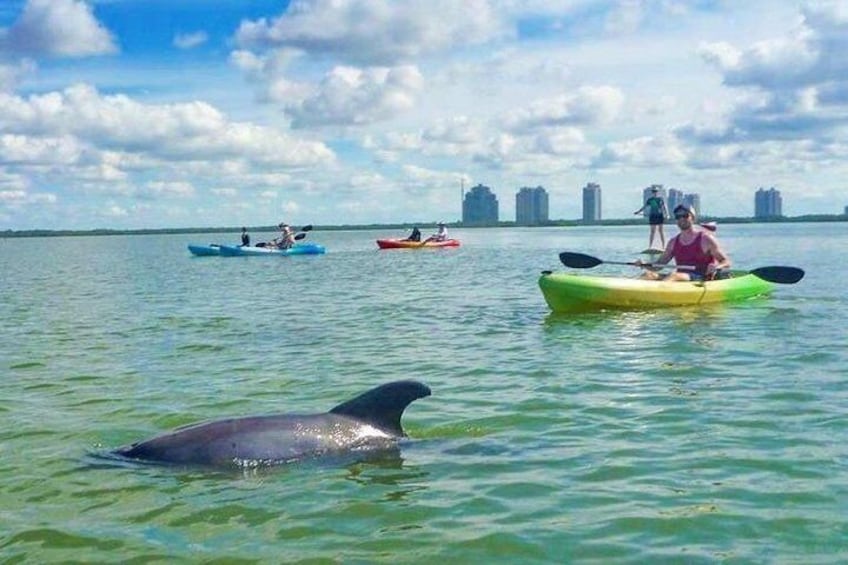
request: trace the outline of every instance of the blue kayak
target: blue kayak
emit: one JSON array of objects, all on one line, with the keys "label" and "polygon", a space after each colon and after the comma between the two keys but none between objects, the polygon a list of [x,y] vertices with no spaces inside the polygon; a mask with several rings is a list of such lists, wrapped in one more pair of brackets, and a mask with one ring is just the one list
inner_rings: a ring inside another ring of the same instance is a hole
[{"label": "blue kayak", "polygon": [[189,244],[188,247],[189,251],[194,255],[199,256],[217,256],[221,254],[220,251],[221,245],[217,244],[200,245],[198,244]]},{"label": "blue kayak", "polygon": [[238,246],[220,245],[220,255],[225,256],[243,256],[266,255],[286,256],[297,255],[310,255],[323,254],[327,251],[323,246],[312,243],[297,244],[290,248],[286,249],[282,249],[271,247]]}]

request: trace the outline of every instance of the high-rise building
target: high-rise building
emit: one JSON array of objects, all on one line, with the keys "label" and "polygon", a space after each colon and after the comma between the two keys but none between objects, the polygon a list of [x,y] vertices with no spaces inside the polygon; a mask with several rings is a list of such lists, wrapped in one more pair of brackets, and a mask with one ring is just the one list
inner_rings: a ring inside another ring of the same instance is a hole
[{"label": "high-rise building", "polygon": [[670,188],[668,192],[668,198],[666,203],[669,213],[672,213],[675,207],[679,205],[684,203],[685,199],[685,195],[683,191],[674,188]]},{"label": "high-rise building", "polygon": [[[702,215],[700,196],[698,193],[688,193],[683,196],[682,202],[690,207],[695,211],[697,215]],[[673,208],[669,208],[670,214],[673,210]]]},{"label": "high-rise building", "polygon": [[463,223],[469,225],[488,225],[497,224],[498,220],[498,202],[496,196],[492,193],[490,188],[481,184],[478,184],[470,189],[464,196],[462,207],[462,215]]},{"label": "high-rise building", "polygon": [[767,190],[761,187],[755,192],[755,205],[754,218],[770,218],[782,216],[782,199],[780,191],[773,187]]},{"label": "high-rise building", "polygon": [[598,222],[602,219],[601,208],[601,188],[599,184],[590,182],[583,189],[583,221],[587,223]]},{"label": "high-rise building", "polygon": [[543,187],[539,186],[535,188],[523,187],[516,193],[516,224],[528,226],[546,224],[549,219],[549,201],[547,192]]}]

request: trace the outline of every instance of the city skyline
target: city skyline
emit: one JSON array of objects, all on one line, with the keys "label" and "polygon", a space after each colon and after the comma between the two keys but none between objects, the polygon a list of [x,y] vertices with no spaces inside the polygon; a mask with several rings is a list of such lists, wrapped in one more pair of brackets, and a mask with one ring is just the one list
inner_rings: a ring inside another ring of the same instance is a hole
[{"label": "city skyline", "polygon": [[[589,182],[582,188],[581,207],[581,216],[577,218],[553,218],[549,216],[550,200],[548,191],[544,186],[530,187],[521,187],[514,192],[516,202],[514,220],[518,225],[536,225],[551,221],[579,219],[584,222],[596,222],[606,219],[628,219],[628,216],[604,218],[601,212],[602,206],[602,186],[595,182]],[[652,195],[654,190],[664,199],[670,216],[677,205],[684,204],[693,208],[699,216],[718,217],[703,207],[700,194],[675,188],[666,188],[663,184],[653,183],[641,189],[642,204]],[[462,222],[466,224],[469,208],[477,214],[478,206],[474,201],[489,200],[494,203],[494,213],[484,212],[479,216],[486,216],[486,220],[475,219],[467,222],[473,224],[501,221],[499,200],[497,190],[480,182],[468,192],[462,191],[463,209]],[[735,214],[727,217],[741,217],[764,218],[783,216],[782,210],[783,202],[781,191],[772,186],[768,191],[760,187],[750,193],[754,196],[751,214]],[[470,197],[471,203],[470,208],[468,195],[477,191],[482,191]],[[831,214],[840,215],[837,207]],[[485,208],[489,203],[479,205],[479,209]]]}]

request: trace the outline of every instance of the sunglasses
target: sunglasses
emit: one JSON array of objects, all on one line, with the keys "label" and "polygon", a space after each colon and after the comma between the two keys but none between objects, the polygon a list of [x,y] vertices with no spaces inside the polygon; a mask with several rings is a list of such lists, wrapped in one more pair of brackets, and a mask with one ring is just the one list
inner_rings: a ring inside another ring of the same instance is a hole
[{"label": "sunglasses", "polygon": [[675,214],[675,219],[682,219],[687,218],[690,216],[687,214]]}]

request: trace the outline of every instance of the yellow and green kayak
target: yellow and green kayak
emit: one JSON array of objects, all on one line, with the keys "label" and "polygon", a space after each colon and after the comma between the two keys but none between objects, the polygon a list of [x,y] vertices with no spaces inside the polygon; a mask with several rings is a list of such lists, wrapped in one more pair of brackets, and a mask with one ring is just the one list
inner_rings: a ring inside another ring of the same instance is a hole
[{"label": "yellow and green kayak", "polygon": [[539,285],[547,303],[554,312],[567,312],[604,309],[634,309],[699,305],[743,300],[767,294],[773,290],[773,284],[754,275],[743,272],[729,278],[704,282],[656,281],[634,278],[583,275],[567,273],[545,273],[539,278]]}]

